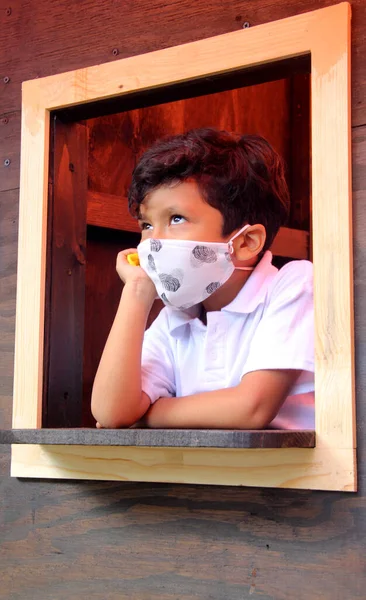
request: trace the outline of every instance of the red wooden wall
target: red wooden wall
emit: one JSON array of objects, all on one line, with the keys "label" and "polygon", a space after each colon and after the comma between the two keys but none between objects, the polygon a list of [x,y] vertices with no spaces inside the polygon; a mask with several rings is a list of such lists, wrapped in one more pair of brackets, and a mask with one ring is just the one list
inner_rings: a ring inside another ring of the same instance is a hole
[{"label": "red wooden wall", "polygon": [[[152,484],[16,480],[9,477],[10,449],[0,448],[0,536],[1,600],[78,600],[85,596],[97,599],[168,600],[215,599],[241,600],[252,596],[262,599],[364,599],[366,582],[365,554],[366,460],[366,149],[366,2],[353,0],[352,92],[356,361],[359,461],[359,490],[357,494]],[[129,56],[240,29],[246,20],[253,26],[335,3],[330,0],[290,0],[281,3],[270,0],[195,0],[147,1],[80,0],[76,2],[35,0],[0,2],[0,427],[11,426],[19,179],[21,81],[116,59]]]}]

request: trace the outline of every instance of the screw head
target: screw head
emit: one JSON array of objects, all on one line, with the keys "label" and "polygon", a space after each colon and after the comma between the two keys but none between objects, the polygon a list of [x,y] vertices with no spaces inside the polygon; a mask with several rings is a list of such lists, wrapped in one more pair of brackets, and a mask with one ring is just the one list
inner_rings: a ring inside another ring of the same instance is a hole
[{"label": "screw head", "polygon": [[9,166],[11,162],[10,159],[5,159],[4,162],[4,166],[7,167]]},{"label": "screw head", "polygon": [[112,51],[113,56],[117,56],[119,53],[119,52],[118,48],[114,48]]},{"label": "screw head", "polygon": [[10,82],[10,78],[7,76],[6,75],[3,79],[3,82],[6,84]]},{"label": "screw head", "polygon": [[9,121],[8,117],[4,117],[2,120],[2,124],[6,125],[6,123],[7,125]]},{"label": "screw head", "polygon": [[12,10],[11,7],[8,7],[6,10],[6,15],[9,16],[12,14]]},{"label": "screw head", "polygon": [[248,28],[250,27],[250,23],[246,21],[243,23],[243,28]]}]

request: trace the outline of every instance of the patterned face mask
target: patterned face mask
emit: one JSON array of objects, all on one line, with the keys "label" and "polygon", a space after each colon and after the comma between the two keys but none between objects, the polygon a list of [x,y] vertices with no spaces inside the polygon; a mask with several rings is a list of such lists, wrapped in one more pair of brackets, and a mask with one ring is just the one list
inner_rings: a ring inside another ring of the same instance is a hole
[{"label": "patterned face mask", "polygon": [[253,270],[253,267],[235,267],[231,258],[233,251],[233,240],[251,225],[246,225],[226,243],[208,243],[185,240],[163,239],[164,240],[149,238],[138,245],[138,252],[140,265],[154,282],[158,295],[166,305],[182,310],[186,309],[205,300],[228,280],[235,269],[246,270]]}]

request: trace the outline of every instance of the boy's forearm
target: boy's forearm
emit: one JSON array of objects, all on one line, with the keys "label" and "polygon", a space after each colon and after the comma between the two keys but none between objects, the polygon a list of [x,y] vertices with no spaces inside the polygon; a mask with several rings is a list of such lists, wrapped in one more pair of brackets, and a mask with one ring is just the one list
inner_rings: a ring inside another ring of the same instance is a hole
[{"label": "boy's forearm", "polygon": [[301,374],[301,370],[287,369],[270,369],[254,371],[245,374],[238,385],[234,387],[200,393],[179,398],[161,398],[149,409],[144,419],[148,426],[158,428],[201,428],[224,429],[263,429],[273,420]]},{"label": "boy's forearm", "polygon": [[114,427],[128,427],[141,417],[147,408],[142,400],[141,387],[141,353],[144,333],[148,316],[152,305],[153,299],[134,283],[125,285],[116,315],[101,358],[94,382],[92,394],[92,413],[101,426],[109,428]]},{"label": "boy's forearm", "polygon": [[267,417],[256,403],[248,398],[245,402],[238,386],[235,387],[197,394],[179,398],[161,398],[149,409],[144,418],[144,422],[151,428],[181,428],[196,429],[200,428],[209,429],[260,429],[266,426]]}]

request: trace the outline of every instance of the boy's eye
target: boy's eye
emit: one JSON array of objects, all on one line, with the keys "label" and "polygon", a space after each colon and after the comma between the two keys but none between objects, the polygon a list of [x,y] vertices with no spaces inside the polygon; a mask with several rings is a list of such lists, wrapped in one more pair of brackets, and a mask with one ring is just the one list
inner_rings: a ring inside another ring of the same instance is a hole
[{"label": "boy's eye", "polygon": [[141,230],[147,230],[152,228],[151,224],[150,224],[146,222],[140,222],[140,226]]},{"label": "boy's eye", "polygon": [[182,215],[173,215],[171,218],[171,223],[174,224],[179,224],[186,220]]}]

